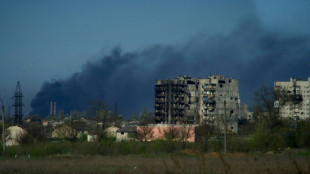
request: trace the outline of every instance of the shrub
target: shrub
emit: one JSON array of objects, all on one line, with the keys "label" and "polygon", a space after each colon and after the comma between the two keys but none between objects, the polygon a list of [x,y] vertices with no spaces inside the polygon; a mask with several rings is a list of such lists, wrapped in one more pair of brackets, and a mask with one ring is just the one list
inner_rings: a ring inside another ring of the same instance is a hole
[{"label": "shrub", "polygon": [[250,150],[250,144],[245,137],[230,137],[228,140],[227,147],[229,152],[249,152]]},{"label": "shrub", "polygon": [[297,131],[297,138],[296,136],[297,145],[300,147],[310,147],[310,122],[308,121],[303,121],[299,123],[298,122]]},{"label": "shrub", "polygon": [[79,142],[87,142],[87,134],[81,134],[80,139],[79,137]]}]

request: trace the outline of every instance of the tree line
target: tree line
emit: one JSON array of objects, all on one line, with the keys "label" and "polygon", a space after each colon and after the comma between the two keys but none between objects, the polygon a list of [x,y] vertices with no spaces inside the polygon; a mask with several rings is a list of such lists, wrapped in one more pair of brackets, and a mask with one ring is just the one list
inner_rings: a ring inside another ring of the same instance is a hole
[{"label": "tree line", "polygon": [[[240,126],[238,134],[229,133],[227,138],[228,150],[232,152],[237,151],[247,152],[254,151],[276,151],[287,147],[296,148],[310,147],[310,123],[309,119],[303,120],[299,120],[281,117],[281,109],[291,103],[301,100],[281,89],[277,89],[262,87],[254,92],[255,103],[251,108],[254,121]],[[137,133],[131,135],[136,141],[127,144],[133,144],[138,143],[137,147],[143,148],[147,148],[164,145],[163,152],[172,152],[177,150],[189,148],[205,152],[212,151],[222,151],[223,147],[223,132],[212,125],[204,124],[195,127],[195,143],[188,143],[188,139],[192,133],[190,132],[191,126],[186,125],[178,129],[172,126],[165,130],[163,140],[154,140],[148,143],[147,140],[154,138],[154,132],[151,126],[147,125],[154,123],[154,115],[145,108],[142,112],[133,114],[130,120],[137,122],[140,129]],[[65,116],[60,110],[59,115],[50,117],[50,119],[63,120],[63,124],[55,128],[63,126],[63,130],[59,128],[59,134],[63,133],[63,139],[58,141],[65,141],[79,143],[86,142],[85,133],[78,137],[78,131],[83,132],[87,131],[90,134],[97,135],[97,145],[106,147],[107,143],[113,146],[118,146],[114,138],[107,137],[106,128],[112,126],[121,127],[123,123],[123,119],[111,112],[108,105],[102,101],[94,101],[90,103],[90,109],[87,113],[85,112],[72,111],[69,115]],[[21,147],[38,143],[49,143],[50,139],[46,136],[51,133],[52,128],[48,126],[44,128],[39,117],[33,115],[31,119],[36,121],[22,125],[28,134],[20,138]],[[80,119],[88,115],[85,119],[91,122],[91,125]],[[65,132],[69,132],[69,134],[64,134]]]}]

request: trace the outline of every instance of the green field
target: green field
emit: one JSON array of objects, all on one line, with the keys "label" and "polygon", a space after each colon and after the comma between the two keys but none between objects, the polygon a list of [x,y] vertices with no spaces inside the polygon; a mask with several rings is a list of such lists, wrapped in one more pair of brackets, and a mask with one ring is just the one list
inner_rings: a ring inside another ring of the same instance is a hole
[{"label": "green field", "polygon": [[253,153],[249,154],[243,153],[222,154],[213,152],[204,154],[189,150],[185,150],[170,154],[146,155],[128,155],[82,156],[62,155],[56,156],[34,157],[22,156],[16,157],[2,157],[0,161],[0,174],[11,173],[46,173],[44,174],[53,173],[77,174],[106,173],[242,173],[246,174],[251,173],[310,173],[310,159],[308,151],[304,150],[295,150],[285,151],[276,154],[272,153]]}]

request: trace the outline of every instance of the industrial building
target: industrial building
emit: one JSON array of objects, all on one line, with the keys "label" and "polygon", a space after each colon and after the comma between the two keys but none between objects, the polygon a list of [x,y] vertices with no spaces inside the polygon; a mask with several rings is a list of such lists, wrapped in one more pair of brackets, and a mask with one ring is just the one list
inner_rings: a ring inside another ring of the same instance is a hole
[{"label": "industrial building", "polygon": [[[274,84],[274,89],[277,90],[282,90],[287,93],[291,95],[293,100],[282,107],[279,112],[280,112],[280,116],[285,117],[283,118],[303,119],[309,119],[310,117],[310,78],[309,76],[307,81],[301,80],[303,79],[290,78],[290,81],[276,81]],[[276,102],[275,105],[276,107]]]},{"label": "industrial building", "polygon": [[221,75],[215,75],[207,78],[193,78],[188,76],[178,77],[174,79],[162,80],[157,80],[155,86],[155,117],[157,123],[172,124],[184,123],[187,124],[201,124],[203,123],[212,124],[223,130],[226,123],[227,129],[233,132],[238,132],[238,121],[247,117],[247,110],[246,105],[241,104],[238,89],[238,79],[228,79]]}]

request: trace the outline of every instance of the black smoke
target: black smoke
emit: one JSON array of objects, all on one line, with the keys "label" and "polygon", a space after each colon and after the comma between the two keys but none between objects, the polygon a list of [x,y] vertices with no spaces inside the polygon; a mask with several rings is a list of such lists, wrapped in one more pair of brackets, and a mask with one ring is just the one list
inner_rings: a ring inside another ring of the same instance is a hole
[{"label": "black smoke", "polygon": [[273,86],[273,82],[282,80],[287,81],[291,77],[308,78],[310,70],[310,40],[308,36],[289,36],[265,29],[260,24],[257,20],[249,20],[239,25],[237,28],[228,34],[209,36],[206,34],[201,34],[192,38],[184,44],[180,45],[156,45],[148,47],[142,50],[128,53],[123,53],[120,47],[117,47],[108,54],[103,56],[98,60],[94,62],[89,62],[84,65],[82,71],[73,75],[69,78],[45,83],[31,103],[33,109],[31,113],[37,113],[43,116],[49,115],[49,101],[56,101],[58,106],[58,110],[64,110],[68,113],[72,110],[84,110],[88,108],[89,101],[97,99],[103,100],[109,102],[112,106],[116,101],[118,104],[119,112],[128,118],[132,113],[141,111],[143,107],[153,108],[154,100],[154,84],[156,79],[161,79],[174,78],[180,75],[187,75],[197,77],[206,77],[212,74],[222,74],[228,77],[233,77],[239,79],[239,89],[243,103],[251,104],[253,97],[253,91],[264,85],[269,86]]}]

